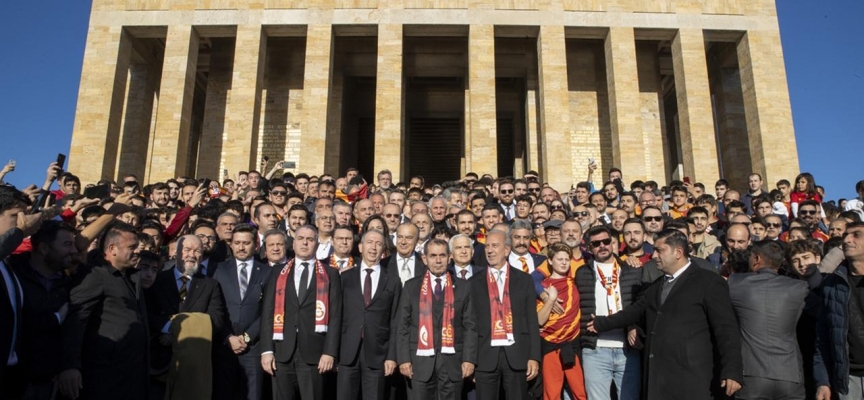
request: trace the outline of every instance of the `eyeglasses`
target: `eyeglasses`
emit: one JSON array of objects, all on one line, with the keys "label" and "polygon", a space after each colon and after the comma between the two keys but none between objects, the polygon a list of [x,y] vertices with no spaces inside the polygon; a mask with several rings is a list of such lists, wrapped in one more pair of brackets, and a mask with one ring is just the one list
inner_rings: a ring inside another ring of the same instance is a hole
[{"label": "eyeglasses", "polygon": [[384,217],[387,218],[394,218],[399,217],[402,215],[400,214],[394,214],[390,213],[392,214],[384,214]]},{"label": "eyeglasses", "polygon": [[799,210],[799,214],[804,215],[816,215],[818,211],[814,210]]},{"label": "eyeglasses", "polygon": [[534,229],[538,229],[543,227],[543,224],[541,223],[534,223],[533,226]]},{"label": "eyeglasses", "polygon": [[661,216],[647,216],[643,217],[643,219],[644,222],[659,222],[663,220],[663,217]]},{"label": "eyeglasses", "polygon": [[551,205],[551,210],[564,210],[564,206],[562,205],[553,205],[552,207]]},{"label": "eyeglasses", "polygon": [[573,215],[576,216],[586,217],[590,214],[589,213],[588,211],[583,211],[579,212],[574,212]]},{"label": "eyeglasses", "polygon": [[470,180],[465,180],[465,183],[470,185],[471,184],[472,184],[478,180],[474,180],[472,179]]},{"label": "eyeglasses", "polygon": [[612,243],[612,239],[611,238],[607,238],[602,240],[590,241],[590,245],[593,247],[600,247],[601,245],[606,246],[610,245]]},{"label": "eyeglasses", "polygon": [[541,190],[541,188],[528,188],[528,191],[533,192],[540,192]]},{"label": "eyeglasses", "polygon": [[271,195],[278,196],[283,196],[287,195],[287,191],[270,191]]},{"label": "eyeglasses", "polygon": [[512,190],[500,190],[498,191],[502,194],[510,194],[514,193],[514,190],[510,189]]},{"label": "eyeglasses", "polygon": [[217,238],[215,236],[211,236],[200,234],[201,235],[196,235],[200,240],[209,242],[213,242],[217,241]]},{"label": "eyeglasses", "polygon": [[766,228],[779,228],[783,225],[780,223],[765,223]]}]

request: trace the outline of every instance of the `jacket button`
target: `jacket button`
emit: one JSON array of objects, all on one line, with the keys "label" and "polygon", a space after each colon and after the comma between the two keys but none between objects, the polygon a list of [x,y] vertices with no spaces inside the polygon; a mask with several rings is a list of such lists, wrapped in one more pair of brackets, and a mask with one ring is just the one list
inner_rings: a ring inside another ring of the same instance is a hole
[{"label": "jacket button", "polygon": [[655,335],[655,332],[653,331],[650,332],[651,335]]},{"label": "jacket button", "polygon": [[657,314],[660,315],[663,313],[661,311],[657,311]]},{"label": "jacket button", "polygon": [[655,357],[653,356],[655,355],[651,354],[650,353],[649,358],[653,359]]}]

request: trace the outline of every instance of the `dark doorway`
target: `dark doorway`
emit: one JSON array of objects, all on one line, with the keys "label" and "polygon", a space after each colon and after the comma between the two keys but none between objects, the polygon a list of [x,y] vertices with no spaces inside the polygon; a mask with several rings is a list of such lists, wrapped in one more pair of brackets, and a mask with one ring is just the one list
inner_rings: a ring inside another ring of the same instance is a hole
[{"label": "dark doorway", "polygon": [[422,175],[429,185],[446,181],[459,179],[461,172],[461,161],[464,151],[464,80],[460,77],[412,77],[407,88],[407,139],[404,145],[408,146],[407,159],[408,172],[410,176]]}]

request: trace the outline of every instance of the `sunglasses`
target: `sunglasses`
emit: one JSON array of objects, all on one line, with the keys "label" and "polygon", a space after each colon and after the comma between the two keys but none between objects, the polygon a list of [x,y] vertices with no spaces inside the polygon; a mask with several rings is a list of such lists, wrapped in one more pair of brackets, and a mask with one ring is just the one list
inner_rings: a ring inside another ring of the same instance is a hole
[{"label": "sunglasses", "polygon": [[287,195],[287,192],[285,191],[270,191],[271,195],[278,196],[283,196]]},{"label": "sunglasses", "polygon": [[533,223],[533,228],[536,229],[542,228],[543,226],[543,224],[539,223],[535,223],[534,225]]},{"label": "sunglasses", "polygon": [[583,211],[579,212],[574,212],[573,215],[576,216],[586,217],[590,214],[589,213],[588,211]]},{"label": "sunglasses", "polygon": [[551,207],[551,210],[564,210],[564,206],[562,205],[555,205]]},{"label": "sunglasses", "polygon": [[514,190],[510,189],[512,190],[500,190],[498,191],[502,194],[510,194],[514,193]]},{"label": "sunglasses", "polygon": [[799,214],[804,215],[816,215],[818,211],[814,210],[799,210]]},{"label": "sunglasses", "polygon": [[383,215],[387,218],[392,218],[399,217],[402,215],[400,214],[385,214]]},{"label": "sunglasses", "polygon": [[528,191],[533,192],[540,192],[541,190],[541,188],[528,188]]},{"label": "sunglasses", "polygon": [[764,225],[768,228],[779,228],[783,225],[780,223],[767,223]]},{"label": "sunglasses", "polygon": [[600,247],[601,245],[606,246],[610,245],[612,243],[612,239],[611,238],[607,238],[602,240],[591,241],[590,244],[593,247]]},{"label": "sunglasses", "polygon": [[645,216],[647,217],[643,217],[643,221],[648,222],[659,222],[663,220],[663,217],[661,216]]}]

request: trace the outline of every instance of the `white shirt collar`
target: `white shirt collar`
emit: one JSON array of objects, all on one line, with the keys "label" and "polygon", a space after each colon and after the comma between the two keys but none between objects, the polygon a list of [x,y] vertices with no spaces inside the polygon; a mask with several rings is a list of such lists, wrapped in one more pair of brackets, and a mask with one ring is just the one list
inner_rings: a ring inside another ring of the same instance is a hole
[{"label": "white shirt collar", "polygon": [[381,267],[380,268],[380,264],[375,264],[374,266],[370,266],[365,263],[365,261],[361,261],[361,265],[360,266],[362,271],[369,268],[373,269],[373,273],[375,272],[379,272]]},{"label": "white shirt collar", "polygon": [[[691,262],[688,258],[688,261],[686,265],[677,271],[671,276],[672,280],[674,280],[678,278],[691,264]],[[669,278],[669,275],[666,275],[667,278]]]}]

